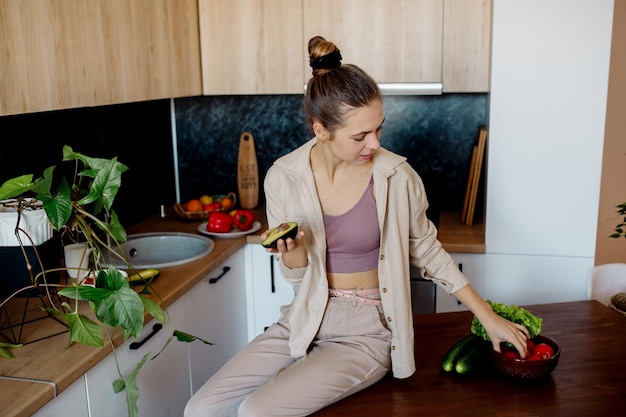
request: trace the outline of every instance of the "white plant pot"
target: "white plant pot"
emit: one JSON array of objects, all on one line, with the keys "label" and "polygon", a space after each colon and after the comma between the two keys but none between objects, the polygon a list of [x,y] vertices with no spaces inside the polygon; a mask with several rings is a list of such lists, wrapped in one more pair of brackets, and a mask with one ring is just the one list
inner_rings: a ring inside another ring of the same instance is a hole
[{"label": "white plant pot", "polygon": [[[19,232],[23,246],[38,246],[48,241],[53,235],[53,228],[48,218],[41,202],[35,202],[36,209],[27,209],[23,210],[20,217]],[[16,247],[21,245],[15,233],[18,220],[18,213],[14,203],[17,200],[4,200],[0,202],[0,247]]]}]

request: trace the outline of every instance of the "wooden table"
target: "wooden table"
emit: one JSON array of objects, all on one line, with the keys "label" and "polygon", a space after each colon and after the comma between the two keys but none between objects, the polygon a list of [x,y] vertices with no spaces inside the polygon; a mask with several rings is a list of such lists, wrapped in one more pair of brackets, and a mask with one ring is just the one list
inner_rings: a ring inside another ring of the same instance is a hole
[{"label": "wooden table", "polygon": [[472,316],[469,312],[442,313],[415,316],[415,329],[417,372],[411,377],[402,381],[389,376],[373,386],[314,414],[315,417],[330,416],[388,417],[411,416],[445,417],[474,416],[524,417],[529,416],[578,416],[582,417],[593,416],[611,417],[626,416],[626,318],[595,300],[531,306],[525,308],[545,320],[542,334],[556,341],[561,346],[561,356],[557,367],[548,379],[533,381],[519,381],[505,378],[491,370],[469,378],[440,373],[440,360],[447,349],[455,342],[468,333]]}]

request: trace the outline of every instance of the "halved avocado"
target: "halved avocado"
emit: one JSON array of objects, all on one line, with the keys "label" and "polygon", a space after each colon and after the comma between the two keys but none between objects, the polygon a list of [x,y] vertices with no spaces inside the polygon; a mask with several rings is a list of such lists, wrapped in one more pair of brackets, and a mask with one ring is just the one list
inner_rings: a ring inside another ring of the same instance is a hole
[{"label": "halved avocado", "polygon": [[295,222],[286,222],[288,223],[283,223],[271,230],[265,239],[261,243],[263,247],[268,248],[276,247],[277,240],[281,239],[285,240],[289,238],[295,239],[297,235],[298,231],[298,224]]},{"label": "halved avocado", "polygon": [[152,283],[160,274],[160,269],[146,269],[130,275],[127,279],[130,284],[139,284]]}]

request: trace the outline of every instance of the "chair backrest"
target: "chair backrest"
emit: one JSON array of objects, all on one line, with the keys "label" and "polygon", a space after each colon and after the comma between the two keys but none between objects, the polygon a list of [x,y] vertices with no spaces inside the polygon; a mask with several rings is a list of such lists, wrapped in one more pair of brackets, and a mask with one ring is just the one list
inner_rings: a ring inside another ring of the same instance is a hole
[{"label": "chair backrest", "polygon": [[593,299],[597,300],[607,306],[610,299],[615,293],[626,292],[626,263],[611,263],[596,266],[592,268],[589,275],[588,292],[588,299]]}]

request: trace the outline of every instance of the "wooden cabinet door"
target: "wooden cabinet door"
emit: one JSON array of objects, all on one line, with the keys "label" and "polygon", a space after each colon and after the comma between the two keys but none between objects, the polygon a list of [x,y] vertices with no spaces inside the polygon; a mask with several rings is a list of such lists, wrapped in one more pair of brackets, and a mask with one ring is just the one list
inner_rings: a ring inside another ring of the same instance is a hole
[{"label": "wooden cabinet door", "polygon": [[26,1],[22,0],[3,0],[0,5],[0,115],[34,112],[195,95],[201,94],[200,52],[198,28],[198,12],[196,0],[79,0],[75,1],[55,0]]},{"label": "wooden cabinet door", "polygon": [[358,65],[371,75],[378,82],[442,82],[442,45],[443,11],[442,0],[405,0],[391,1],[369,0],[304,0],[304,41],[301,48],[305,54],[305,82],[310,78],[311,73],[306,52],[306,44],[312,36],[320,35],[336,44],[342,52],[343,62]]},{"label": "wooden cabinet door", "polygon": [[304,46],[302,38],[302,6],[300,1],[286,0],[199,0],[199,11],[202,59],[203,93],[207,95],[266,94],[300,94],[304,91],[302,83]]},{"label": "wooden cabinet door", "polygon": [[489,91],[491,35],[491,0],[444,0],[443,64],[443,89],[445,93],[460,92],[485,92]]},{"label": "wooden cabinet door", "polygon": [[84,34],[84,24],[85,6],[82,2],[74,2],[46,0],[37,1],[3,0],[0,5],[0,115],[42,111],[70,107],[92,106],[94,102],[86,69],[86,59],[87,43]]},{"label": "wooden cabinet door", "polygon": [[198,8],[195,0],[91,0],[86,8],[85,25],[85,36],[88,42],[87,64],[96,105],[188,96],[201,94],[200,47],[198,29]]}]

